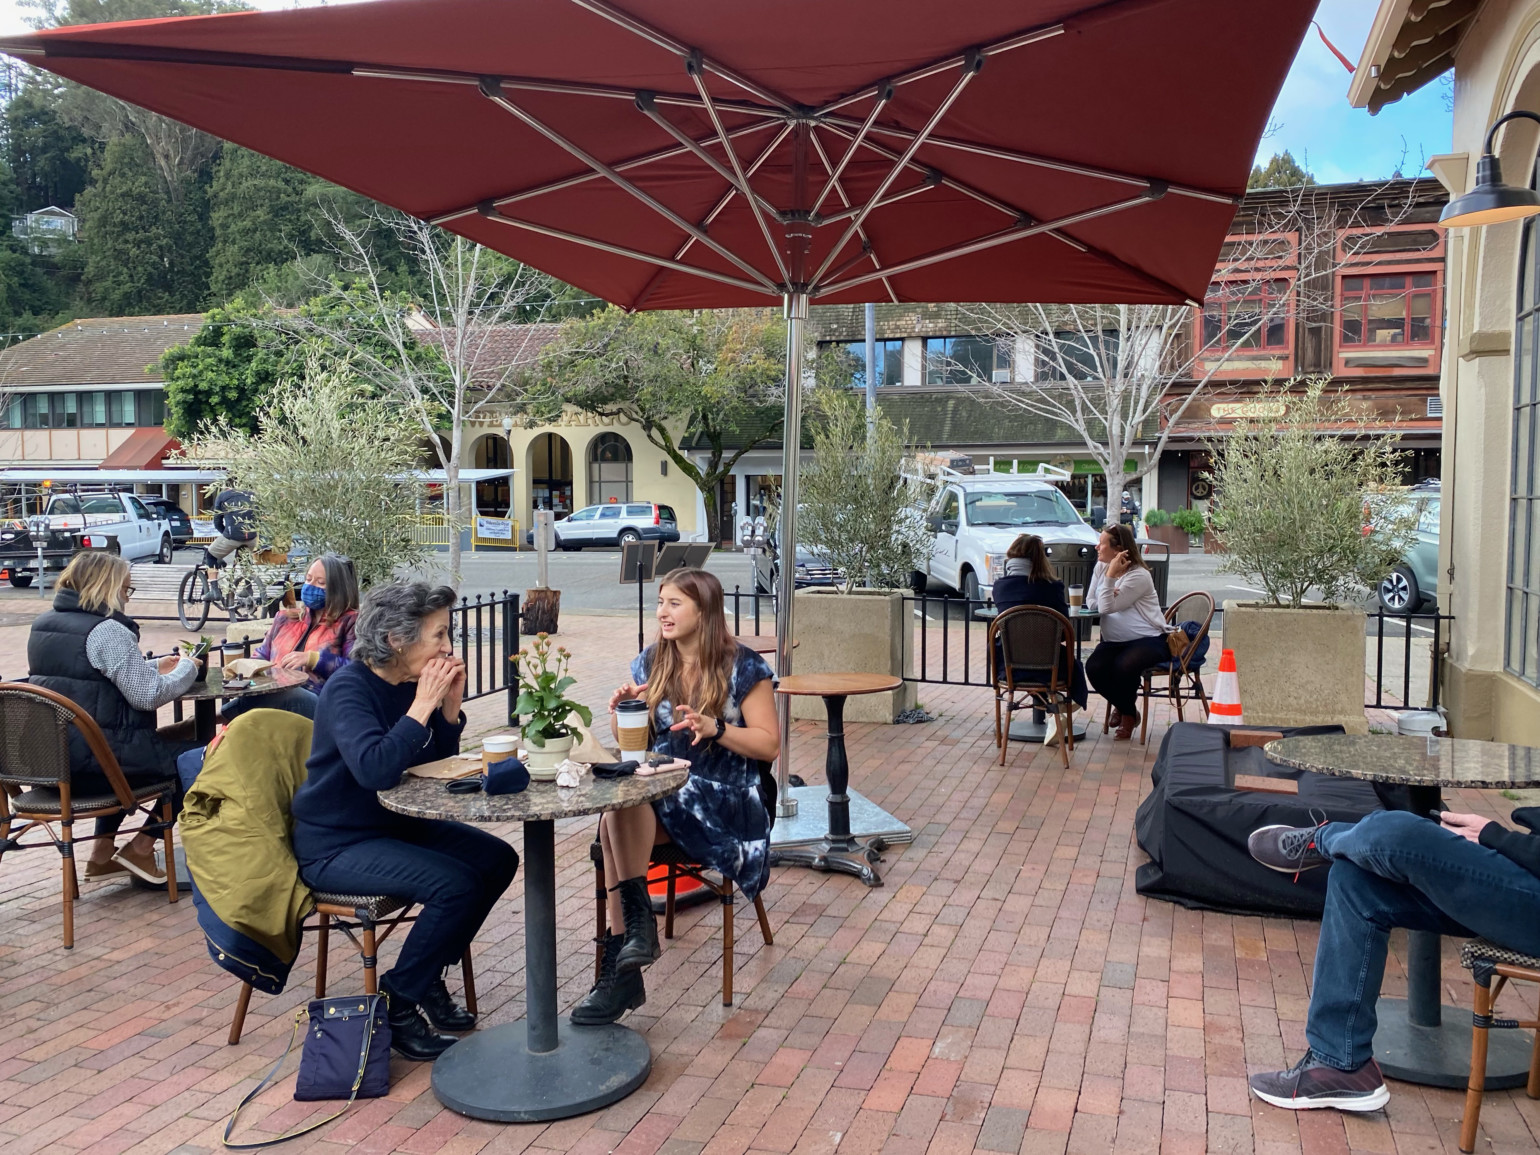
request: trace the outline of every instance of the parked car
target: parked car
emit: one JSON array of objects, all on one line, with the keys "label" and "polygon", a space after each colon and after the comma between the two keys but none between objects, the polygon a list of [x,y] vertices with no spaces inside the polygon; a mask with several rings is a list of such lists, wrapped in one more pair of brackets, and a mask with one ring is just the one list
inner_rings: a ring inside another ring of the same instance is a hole
[{"label": "parked car", "polygon": [[947,470],[925,516],[935,535],[931,555],[924,570],[914,573],[912,580],[917,593],[936,587],[956,592],[973,601],[988,599],[994,580],[1003,574],[1005,552],[1020,533],[1036,534],[1046,541],[1095,546],[1100,534],[1083,519],[1053,481],[1003,474],[964,475]]},{"label": "parked car", "polygon": [[[586,546],[620,545],[628,541],[678,542],[680,538],[675,511],[668,505],[641,502],[617,503],[585,506],[553,526],[556,548],[570,551],[580,550]],[[526,545],[534,546],[533,529],[525,533]]]},{"label": "parked car", "polygon": [[[47,572],[63,570],[80,548],[108,548],[132,561],[152,560],[164,564],[172,561],[173,541],[169,524],[134,495],[112,491],[89,493],[61,493],[51,497],[44,511],[47,522],[47,535],[43,545],[42,567]],[[27,521],[13,520],[0,527],[0,565],[13,587],[28,588],[38,573],[38,547]]]},{"label": "parked car", "polygon": [[[820,555],[800,541],[795,548],[796,558],[793,583],[797,589],[843,585],[845,581],[844,572],[832,566],[828,559]],[[756,552],[753,559],[755,593],[762,595],[773,595],[778,591],[779,573],[778,537],[772,533],[765,541],[765,548]]]},{"label": "parked car", "polygon": [[1412,487],[1401,500],[1400,506],[1413,505],[1418,513],[1413,541],[1399,564],[1380,582],[1377,592],[1381,607],[1388,613],[1410,614],[1436,599],[1441,489],[1438,481],[1428,481]]},{"label": "parked car", "polygon": [[163,498],[144,497],[140,499],[148,510],[164,519],[169,525],[174,546],[181,546],[186,544],[195,536],[191,520],[186,512],[174,502]]}]

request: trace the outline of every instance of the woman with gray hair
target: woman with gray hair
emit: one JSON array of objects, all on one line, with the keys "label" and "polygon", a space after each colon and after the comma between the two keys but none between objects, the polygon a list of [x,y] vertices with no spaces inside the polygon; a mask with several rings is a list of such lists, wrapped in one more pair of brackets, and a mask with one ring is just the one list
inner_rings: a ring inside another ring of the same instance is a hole
[{"label": "woman with gray hair", "polygon": [[461,710],[466,666],[453,653],[450,614],[456,595],[447,587],[403,582],[376,587],[363,597],[350,662],[326,681],[319,698],[307,778],[293,799],[293,843],[302,879],[316,890],[354,894],[388,894],[422,906],[394,964],[379,980],[388,1004],[393,1049],[410,1060],[431,1061],[458,1040],[437,1031],[465,1031],[474,1027],[475,1017],[455,1003],[444,982],[444,970],[462,958],[493,905],[512,882],[519,862],[516,852],[500,838],[460,823],[413,818],[390,812],[378,801],[377,792],[396,787],[409,767],[457,754],[465,719]]}]

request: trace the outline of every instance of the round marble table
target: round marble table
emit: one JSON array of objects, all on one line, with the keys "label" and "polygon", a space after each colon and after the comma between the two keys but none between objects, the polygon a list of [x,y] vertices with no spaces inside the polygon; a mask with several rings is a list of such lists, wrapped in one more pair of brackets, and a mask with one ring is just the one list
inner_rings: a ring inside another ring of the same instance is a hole
[{"label": "round marble table", "polygon": [[887,845],[880,838],[864,844],[851,834],[848,788],[848,760],[843,737],[843,711],[847,696],[887,692],[899,689],[904,681],[897,676],[863,673],[829,673],[785,676],[776,685],[776,693],[791,696],[821,696],[826,706],[827,720],[826,778],[828,787],[828,830],[823,839],[810,845],[772,851],[771,863],[808,866],[823,871],[840,871],[857,875],[870,887],[883,885],[874,865]]},{"label": "round marble table", "polygon": [[431,1087],[444,1106],[469,1117],[504,1122],[550,1121],[590,1112],[625,1097],[644,1082],[651,1068],[651,1053],[645,1037],[620,1024],[576,1027],[557,1013],[554,821],[653,802],[678,791],[687,779],[686,770],[653,776],[597,779],[588,774],[575,789],[534,782],[522,793],[496,796],[448,793],[445,780],[408,775],[400,785],[377,796],[387,809],[417,817],[472,822],[524,822],[524,874],[526,969],[526,1019],[477,1030],[446,1051],[434,1064]]},{"label": "round marble table", "polygon": [[[1426,817],[1442,807],[1442,787],[1507,789],[1540,786],[1540,749],[1465,739],[1371,735],[1317,735],[1279,739],[1265,745],[1267,756],[1285,765],[1322,774],[1366,780],[1379,786],[1405,787],[1409,800],[1392,791],[1377,791],[1386,806]],[[1441,938],[1434,932],[1408,931],[1408,999],[1379,999],[1373,1053],[1387,1076],[1425,1085],[1463,1089],[1468,1083],[1471,1036],[1469,1009],[1441,1006]],[[1532,1043],[1518,1031],[1491,1031],[1485,1088],[1493,1091],[1526,1085]]]},{"label": "round marble table", "polygon": [[195,683],[179,697],[179,701],[192,701],[194,705],[196,739],[205,745],[214,738],[217,720],[216,707],[223,699],[271,694],[285,689],[307,685],[308,675],[304,670],[290,670],[274,666],[253,678],[245,688],[237,689],[224,687],[224,669],[211,664],[204,681]]}]

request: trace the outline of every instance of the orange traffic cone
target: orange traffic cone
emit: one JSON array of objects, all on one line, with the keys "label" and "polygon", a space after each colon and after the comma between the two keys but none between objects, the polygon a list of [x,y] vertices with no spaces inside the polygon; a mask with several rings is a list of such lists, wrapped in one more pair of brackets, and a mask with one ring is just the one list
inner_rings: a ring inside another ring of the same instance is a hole
[{"label": "orange traffic cone", "polygon": [[1234,652],[1229,648],[1222,650],[1218,671],[1218,679],[1210,704],[1208,721],[1213,724],[1244,725]]}]

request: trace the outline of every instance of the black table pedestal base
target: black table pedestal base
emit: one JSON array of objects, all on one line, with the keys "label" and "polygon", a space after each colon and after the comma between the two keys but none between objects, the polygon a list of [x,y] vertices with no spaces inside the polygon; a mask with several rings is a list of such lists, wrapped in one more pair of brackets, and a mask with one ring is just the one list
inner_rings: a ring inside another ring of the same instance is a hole
[{"label": "black table pedestal base", "polygon": [[[1037,722],[1029,718],[1019,719],[1009,725],[1008,736],[1011,741],[1042,743],[1048,732],[1048,722]],[[1089,730],[1089,722],[1085,711],[1076,711],[1072,724],[1074,741],[1079,742],[1086,740]]]},{"label": "black table pedestal base", "polygon": [[651,1069],[651,1053],[645,1036],[617,1024],[602,1026],[573,1026],[565,1019],[558,1024],[556,1049],[542,1054],[528,1050],[525,1020],[496,1026],[470,1034],[434,1062],[431,1085],[438,1100],[453,1111],[472,1118],[502,1122],[538,1122],[565,1118],[600,1109],[629,1095],[645,1081]]},{"label": "black table pedestal base", "polygon": [[[1464,1090],[1469,1081],[1472,1031],[1470,1008],[1441,1007],[1441,1023],[1437,1026],[1419,1026],[1408,1021],[1407,1000],[1381,998],[1377,1005],[1377,1028],[1373,1045],[1374,1055],[1386,1077],[1423,1085]],[[1521,1087],[1527,1083],[1532,1043],[1528,1033],[1510,1029],[1493,1029],[1488,1032],[1489,1041],[1485,1090],[1492,1091]]]},{"label": "black table pedestal base", "polygon": [[865,844],[858,840],[826,838],[819,842],[793,848],[771,850],[771,865],[793,865],[807,867],[825,872],[839,872],[854,875],[871,887],[883,886],[883,882],[875,867],[888,843],[878,837]]}]

